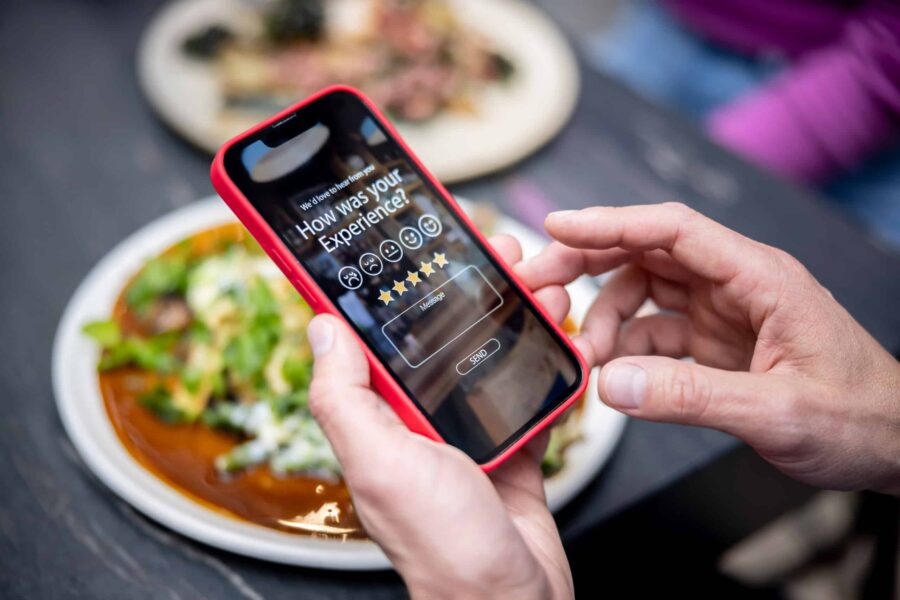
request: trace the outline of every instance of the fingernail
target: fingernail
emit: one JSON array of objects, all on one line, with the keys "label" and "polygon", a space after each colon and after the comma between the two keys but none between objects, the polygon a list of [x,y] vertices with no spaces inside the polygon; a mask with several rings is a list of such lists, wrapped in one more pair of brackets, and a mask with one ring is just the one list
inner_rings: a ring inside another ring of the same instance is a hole
[{"label": "fingernail", "polygon": [[334,335],[333,326],[328,322],[320,318],[314,318],[309,324],[307,328],[307,338],[310,344],[314,356],[318,357],[328,352],[332,347]]},{"label": "fingernail", "polygon": [[553,217],[551,218],[563,217],[579,212],[576,210],[561,210],[559,211],[555,211],[548,214],[548,218]]},{"label": "fingernail", "polygon": [[618,407],[628,409],[640,407],[645,398],[647,385],[647,376],[643,368],[629,363],[620,363],[612,366],[606,374],[604,387],[606,394],[606,400],[611,404]]}]

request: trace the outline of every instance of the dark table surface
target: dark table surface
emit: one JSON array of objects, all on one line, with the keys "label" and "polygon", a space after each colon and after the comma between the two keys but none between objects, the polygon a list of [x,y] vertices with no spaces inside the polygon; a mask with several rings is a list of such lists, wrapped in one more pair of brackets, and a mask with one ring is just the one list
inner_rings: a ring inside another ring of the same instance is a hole
[{"label": "dark table surface", "polygon": [[[2,203],[0,326],[3,337],[3,359],[0,363],[0,556],[0,588],[4,597],[253,598],[290,596],[391,598],[404,595],[402,586],[394,574],[345,574],[284,567],[238,557],[193,543],[141,517],[92,478],[67,440],[56,413],[51,390],[50,357],[52,337],[66,302],[85,273],[117,242],[153,218],[213,192],[207,178],[209,158],[180,141],[157,121],[140,95],[134,76],[135,50],[143,26],[159,4],[152,0],[117,2],[107,0],[7,0],[0,5],[0,195]],[[557,139],[534,156],[508,171],[454,188],[456,193],[488,201],[534,225],[551,208],[682,200],[743,233],[792,252],[803,261],[866,328],[895,354],[900,350],[900,262],[870,244],[859,231],[842,220],[818,198],[766,176],[705,141],[694,126],[642,100],[592,70],[583,67],[583,93],[573,120]],[[559,517],[564,538],[571,539],[693,473],[709,468],[738,442],[718,432],[631,421],[612,460],[590,487]],[[603,11],[579,3],[543,1],[579,45]]]}]

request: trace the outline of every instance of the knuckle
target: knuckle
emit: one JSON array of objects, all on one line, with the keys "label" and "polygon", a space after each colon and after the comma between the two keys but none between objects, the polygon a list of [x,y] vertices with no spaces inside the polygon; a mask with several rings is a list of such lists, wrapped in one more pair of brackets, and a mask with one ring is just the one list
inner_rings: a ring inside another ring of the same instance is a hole
[{"label": "knuckle", "polygon": [[682,202],[671,201],[663,204],[662,206],[669,211],[680,221],[687,221],[692,220],[700,216],[700,213]]},{"label": "knuckle", "polygon": [[663,382],[663,394],[667,398],[670,410],[682,421],[695,422],[702,420],[709,407],[712,396],[711,382],[707,377],[686,365],[679,364],[673,368]]},{"label": "knuckle", "polygon": [[808,306],[808,292],[819,285],[801,262],[789,253],[781,249],[769,246],[764,246],[764,251],[769,260],[762,263],[761,267],[765,265],[764,270],[759,273],[760,280],[768,282],[770,291],[774,293],[775,301],[779,303],[789,302],[797,306]]},{"label": "knuckle", "polygon": [[809,447],[810,441],[808,422],[810,415],[808,414],[805,394],[797,390],[786,390],[779,394],[772,406],[769,418],[772,426],[772,442],[775,449],[781,456],[796,456],[801,454]]},{"label": "knuckle", "polygon": [[774,273],[778,274],[781,281],[788,283],[793,287],[799,282],[805,284],[813,281],[813,277],[802,263],[790,253],[782,249],[770,246],[764,246],[766,252],[770,258]]},{"label": "knuckle", "polygon": [[775,247],[768,247],[769,251],[771,254],[779,269],[785,272],[793,274],[805,272],[806,270],[804,266],[792,255],[786,251]]}]

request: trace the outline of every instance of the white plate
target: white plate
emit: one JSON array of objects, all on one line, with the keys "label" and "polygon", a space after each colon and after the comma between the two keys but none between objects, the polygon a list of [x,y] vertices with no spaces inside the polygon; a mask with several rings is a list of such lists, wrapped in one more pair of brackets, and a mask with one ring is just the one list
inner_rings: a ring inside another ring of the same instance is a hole
[{"label": "white plate", "polygon": [[[98,349],[81,331],[82,325],[90,320],[107,318],[121,289],[147,259],[194,233],[235,219],[219,197],[209,197],[153,221],[121,242],[90,271],[71,299],[63,315],[54,341],[52,373],[57,405],[67,433],[89,468],[113,491],[150,518],[190,538],[240,554],[281,563],[331,569],[366,570],[390,568],[388,560],[376,545],[367,541],[338,541],[289,534],[227,517],[204,507],[174,489],[143,468],[120,442],[107,415],[98,384],[96,369]],[[582,421],[584,439],[569,448],[565,469],[547,481],[548,504],[554,511],[573,498],[598,472],[620,437],[625,417],[601,404],[592,383]],[[526,256],[535,254],[545,243],[540,237],[520,223],[500,217],[495,230],[515,235],[522,243]],[[573,316],[580,319],[596,290],[590,282],[580,281],[571,286]]]},{"label": "white plate", "polygon": [[[400,132],[418,156],[444,183],[466,179],[504,168],[532,153],[555,135],[567,121],[574,108],[578,93],[579,77],[577,63],[567,41],[553,23],[535,7],[519,0],[452,0],[460,19],[490,40],[494,48],[510,58],[516,65],[515,76],[507,84],[491,86],[477,96],[478,112],[474,115],[443,114],[422,124],[399,123]],[[165,6],[155,17],[145,32],[138,51],[138,75],[140,84],[151,105],[173,129],[196,145],[213,153],[227,140],[269,115],[249,112],[247,118],[221,122],[222,93],[213,68],[182,55],[181,46],[184,39],[204,26],[219,23],[244,31],[247,24],[247,5],[231,0],[177,0]]]}]

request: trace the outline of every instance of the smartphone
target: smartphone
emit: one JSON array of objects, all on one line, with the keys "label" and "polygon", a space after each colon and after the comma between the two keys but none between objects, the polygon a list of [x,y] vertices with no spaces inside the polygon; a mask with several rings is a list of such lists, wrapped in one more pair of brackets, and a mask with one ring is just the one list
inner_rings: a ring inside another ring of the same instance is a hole
[{"label": "smartphone", "polygon": [[496,255],[451,196],[426,170],[375,106],[357,90],[343,86],[328,88],[226,143],[215,158],[210,175],[216,190],[315,311],[338,315],[351,325],[366,351],[374,386],[411,430],[459,448],[487,471],[495,468],[582,395],[587,382],[587,368],[567,336],[535,302],[530,293]]}]

